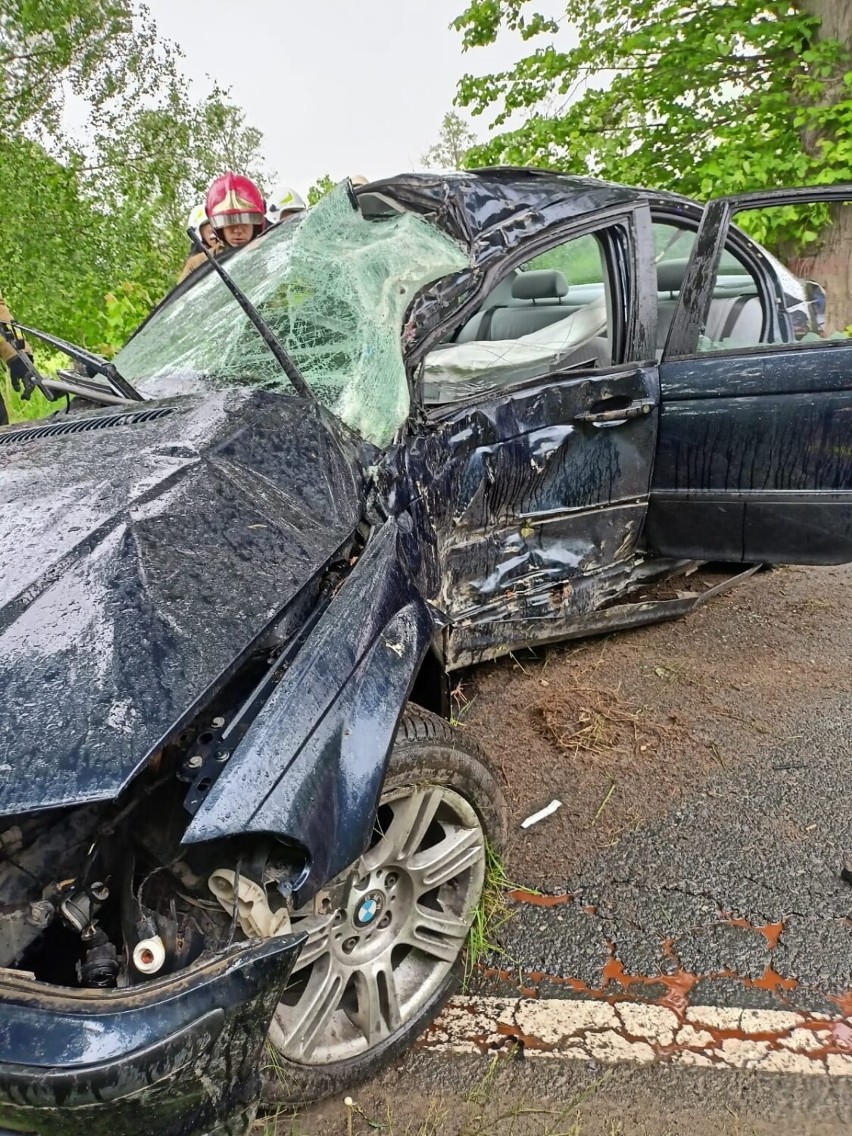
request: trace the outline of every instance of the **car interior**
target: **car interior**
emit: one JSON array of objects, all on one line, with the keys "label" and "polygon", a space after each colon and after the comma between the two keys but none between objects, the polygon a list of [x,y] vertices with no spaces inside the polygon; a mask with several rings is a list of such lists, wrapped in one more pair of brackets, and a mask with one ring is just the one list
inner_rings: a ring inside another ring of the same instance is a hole
[{"label": "car interior", "polygon": [[[515,269],[492,290],[478,310],[427,356],[424,367],[424,402],[439,405],[478,395],[548,373],[577,368],[599,369],[612,365],[611,299],[602,258],[591,272],[587,246],[579,281],[572,281],[569,274],[571,246],[595,240],[588,236],[560,247],[562,268],[536,267],[549,253]],[[765,322],[756,280],[743,263],[728,251],[724,252],[699,350],[730,349],[761,345]],[[655,223],[657,294],[656,359],[661,358],[684,280],[695,232]]]},{"label": "car interior", "polygon": [[486,297],[479,309],[429,354],[424,363],[424,399],[428,405],[451,402],[511,385],[542,374],[578,368],[591,369],[606,367],[612,364],[612,301],[601,247],[595,237],[585,235],[512,270]]},{"label": "car interior", "polygon": [[[717,344],[729,347],[742,347],[755,346],[761,343],[764,320],[756,282],[746,268],[731,257],[719,267],[723,270],[717,276],[703,337],[708,342],[704,349]],[[687,268],[688,259],[674,259],[658,262],[657,267],[657,326],[656,337],[657,359],[661,357],[668,335]]]}]

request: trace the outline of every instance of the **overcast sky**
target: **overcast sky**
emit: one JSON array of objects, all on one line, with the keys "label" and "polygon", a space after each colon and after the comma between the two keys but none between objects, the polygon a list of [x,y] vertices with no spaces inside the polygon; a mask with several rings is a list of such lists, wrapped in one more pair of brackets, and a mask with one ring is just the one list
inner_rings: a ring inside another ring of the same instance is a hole
[{"label": "overcast sky", "polygon": [[[203,90],[209,88],[207,75],[232,88],[232,99],[246,110],[249,122],[263,130],[267,166],[302,193],[325,172],[336,180],[354,173],[376,178],[420,166],[420,156],[437,138],[442,117],[451,106],[458,80],[466,71],[482,73],[508,66],[525,49],[518,38],[506,35],[495,47],[462,53],[460,35],[449,29],[450,21],[465,8],[464,0],[296,0],[242,0],[241,4],[219,0],[147,0],[163,36],[178,42],[185,54],[184,71]],[[546,0],[535,8],[556,13],[564,3]],[[484,119],[473,120],[474,129],[484,135]]]}]

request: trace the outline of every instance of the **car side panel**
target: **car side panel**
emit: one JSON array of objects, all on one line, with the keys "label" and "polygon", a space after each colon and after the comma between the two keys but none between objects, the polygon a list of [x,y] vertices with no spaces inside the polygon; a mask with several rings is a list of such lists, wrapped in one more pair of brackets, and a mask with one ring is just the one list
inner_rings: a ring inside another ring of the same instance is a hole
[{"label": "car side panel", "polygon": [[644,542],[655,554],[766,562],[840,563],[852,557],[852,344],[824,344],[675,360],[661,364],[662,403],[658,449]]},{"label": "car side panel", "polygon": [[[471,651],[484,659],[553,636],[556,629],[616,596],[630,572],[634,548],[643,524],[656,431],[658,391],[656,367],[632,365],[590,375],[556,374],[447,413],[430,434],[412,440],[405,456],[407,478],[419,486],[422,512],[435,533],[441,584],[429,597],[451,623],[443,645],[446,666],[466,665]],[[624,417],[600,422],[588,420],[598,407],[623,407]]]}]

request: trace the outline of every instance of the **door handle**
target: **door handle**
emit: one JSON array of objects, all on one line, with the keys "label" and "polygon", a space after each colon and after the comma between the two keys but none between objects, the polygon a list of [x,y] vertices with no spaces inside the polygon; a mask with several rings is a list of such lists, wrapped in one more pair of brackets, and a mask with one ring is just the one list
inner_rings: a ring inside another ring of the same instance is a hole
[{"label": "door handle", "polygon": [[639,418],[649,414],[656,404],[651,400],[631,401],[624,405],[622,399],[614,398],[605,400],[595,405],[602,409],[582,412],[574,416],[574,421],[586,423],[610,423],[626,421]]}]

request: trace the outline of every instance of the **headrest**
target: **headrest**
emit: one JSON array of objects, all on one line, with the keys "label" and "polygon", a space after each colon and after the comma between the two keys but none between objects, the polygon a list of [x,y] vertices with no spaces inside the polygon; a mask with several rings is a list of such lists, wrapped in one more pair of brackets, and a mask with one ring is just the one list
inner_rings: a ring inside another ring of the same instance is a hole
[{"label": "headrest", "polygon": [[560,299],[568,293],[569,287],[565,276],[557,270],[545,269],[521,272],[515,278],[512,285],[512,298],[527,300],[552,299]]},{"label": "headrest", "polygon": [[674,259],[660,262],[656,265],[657,279],[657,290],[663,292],[676,292],[680,291],[686,272],[688,259]]}]

